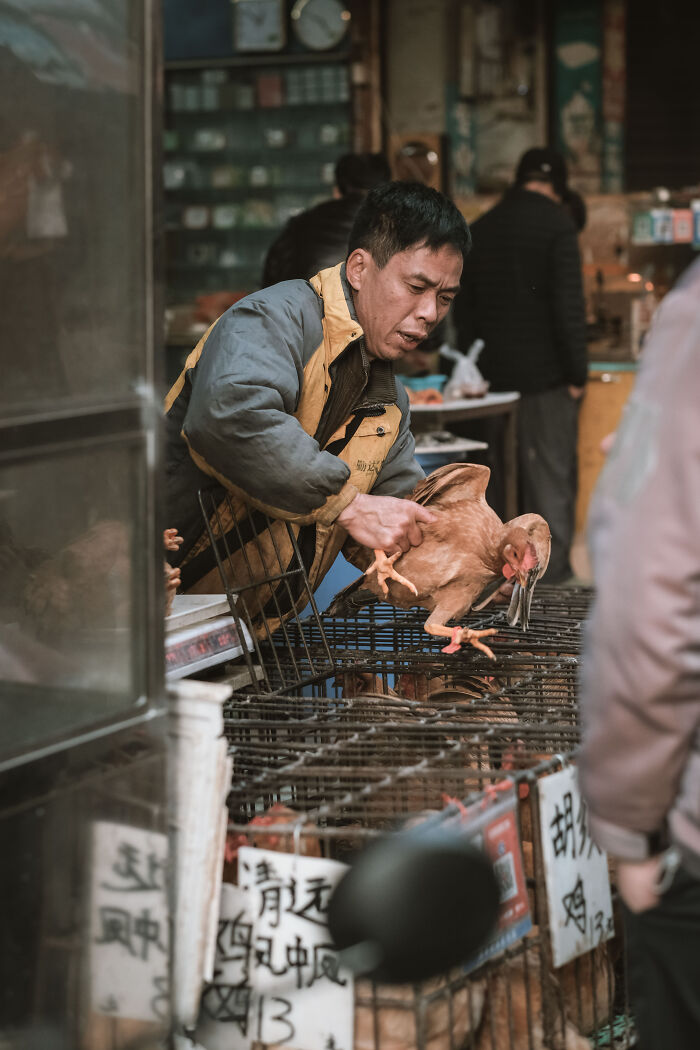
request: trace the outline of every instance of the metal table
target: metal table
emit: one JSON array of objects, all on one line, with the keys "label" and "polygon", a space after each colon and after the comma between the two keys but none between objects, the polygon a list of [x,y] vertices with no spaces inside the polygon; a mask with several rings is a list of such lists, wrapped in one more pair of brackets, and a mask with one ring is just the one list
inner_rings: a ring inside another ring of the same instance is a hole
[{"label": "metal table", "polygon": [[451,424],[491,416],[503,416],[503,465],[505,512],[507,521],[517,515],[517,433],[516,428],[517,406],[521,396],[518,392],[487,393],[484,397],[456,400],[434,405],[411,404],[412,429],[416,434],[438,429],[449,429]]}]

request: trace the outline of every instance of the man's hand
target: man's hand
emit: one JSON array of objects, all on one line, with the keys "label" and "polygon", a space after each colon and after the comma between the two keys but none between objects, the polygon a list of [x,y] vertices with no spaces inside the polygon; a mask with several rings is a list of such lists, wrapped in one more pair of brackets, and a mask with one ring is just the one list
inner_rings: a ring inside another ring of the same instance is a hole
[{"label": "man's hand", "polygon": [[418,546],[423,538],[419,523],[429,524],[437,520],[436,516],[420,504],[402,498],[375,496],[360,493],[346,506],[336,520],[346,530],[355,541],[369,548],[384,550],[387,555],[408,551],[411,546]]},{"label": "man's hand", "polygon": [[569,385],[568,390],[570,397],[575,400],[580,400],[583,396],[585,392],[585,386],[579,386]]},{"label": "man's hand", "polygon": [[614,443],[616,436],[616,431],[613,431],[606,435],[601,441],[599,445],[599,449],[602,454],[607,456],[610,452]]},{"label": "man's hand", "polygon": [[636,862],[617,860],[617,883],[620,896],[630,911],[637,913],[653,908],[659,903],[660,898],[656,888],[659,880],[661,855],[656,855],[642,861]]}]

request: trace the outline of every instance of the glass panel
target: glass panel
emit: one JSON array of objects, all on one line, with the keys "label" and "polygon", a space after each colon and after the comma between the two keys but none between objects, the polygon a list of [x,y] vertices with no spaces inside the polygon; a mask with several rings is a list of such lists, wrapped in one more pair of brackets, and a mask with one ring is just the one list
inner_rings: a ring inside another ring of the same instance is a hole
[{"label": "glass panel", "polygon": [[0,418],[65,404],[101,403],[123,398],[145,371],[146,248],[151,235],[146,222],[144,160],[145,93],[142,66],[135,57],[143,51],[143,6],[140,0],[115,4],[112,0],[74,0],[60,5],[31,0],[0,0],[0,286],[3,290],[4,367],[0,395]]},{"label": "glass panel", "polygon": [[34,747],[124,712],[143,695],[145,630],[139,610],[143,608],[146,570],[145,518],[142,446],[101,446],[54,455],[36,462],[25,459],[0,470],[0,561],[3,583],[0,593],[0,714],[3,754]]}]

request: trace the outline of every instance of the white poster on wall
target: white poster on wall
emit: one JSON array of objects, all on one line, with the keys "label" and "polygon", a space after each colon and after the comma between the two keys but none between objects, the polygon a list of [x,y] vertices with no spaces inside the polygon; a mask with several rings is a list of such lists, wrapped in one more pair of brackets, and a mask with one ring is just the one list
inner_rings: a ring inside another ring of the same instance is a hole
[{"label": "white poster on wall", "polygon": [[541,833],[554,966],[558,967],[614,936],[611,896],[606,854],[595,844],[588,831],[586,805],[579,791],[576,766],[570,765],[559,772],[538,780]]},{"label": "white poster on wall", "polygon": [[338,862],[245,847],[238,851],[239,886],[223,885],[214,980],[205,990],[197,1039],[208,1050],[248,1050],[255,1041],[303,1050],[353,1050],[354,989],[352,973],[341,968],[328,936],[326,915],[330,893],[347,868]]}]

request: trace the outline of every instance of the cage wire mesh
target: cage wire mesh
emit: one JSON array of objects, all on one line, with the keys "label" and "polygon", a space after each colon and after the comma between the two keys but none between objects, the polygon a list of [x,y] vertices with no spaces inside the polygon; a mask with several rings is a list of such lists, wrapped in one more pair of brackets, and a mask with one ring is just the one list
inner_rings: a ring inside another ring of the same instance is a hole
[{"label": "cage wire mesh", "polygon": [[457,970],[417,986],[388,986],[356,981],[354,1050],[585,1050],[591,1046],[625,1048],[636,1042],[626,997],[621,943],[618,938],[555,970],[552,963],[539,829],[538,783],[575,752],[580,736],[577,696],[578,656],[591,592],[584,589],[536,588],[528,632],[507,626],[502,608],[466,617],[461,625],[496,628],[499,634],[489,639],[495,662],[470,646],[451,656],[442,653],[443,642],[423,632],[424,610],[401,611],[377,602],[347,618],[319,614],[308,575],[313,553],[307,535],[217,491],[199,494],[209,539],[234,618],[244,621],[255,641],[255,652],[247,656],[255,689],[235,693],[225,708],[225,731],[234,765],[229,798],[229,847],[225,878],[236,882],[236,846],[242,844],[351,862],[373,837],[425,820],[440,822],[508,777],[518,786],[517,818],[534,928],[525,938],[470,974]]},{"label": "cage wire mesh", "polygon": [[[308,574],[315,555],[315,528],[297,527],[278,519],[273,519],[243,498],[218,487],[199,491],[198,498],[205,526],[202,549],[195,552],[198,557],[205,557],[217,568],[220,584],[241,637],[245,637],[244,624],[252,640],[253,652],[245,650],[243,659],[247,667],[251,687],[266,693],[293,689],[325,677],[332,672],[334,661],[314,598]],[[308,606],[310,623],[315,629],[311,646],[300,617]]]},{"label": "cage wire mesh", "polygon": [[538,821],[538,781],[561,766],[562,756],[573,755],[580,739],[576,689],[580,630],[588,604],[588,592],[543,590],[533,604],[532,627],[526,634],[504,625],[500,614],[468,618],[470,623],[497,625],[500,634],[492,639],[495,662],[472,650],[449,656],[421,629],[421,618],[380,605],[350,619],[313,618],[297,625],[311,653],[323,635],[334,657],[334,675],[316,679],[292,695],[235,695],[225,708],[225,732],[235,767],[229,799],[230,833],[248,844],[294,852],[294,834],[300,853],[350,862],[372,837],[427,819],[438,821],[508,776],[519,786],[518,821],[533,922],[531,935],[471,975],[453,972],[425,985],[396,989],[359,981],[356,988],[355,1047],[369,1050],[473,1048],[477,1050],[580,1050],[592,1046],[632,1047],[633,1030],[628,1018],[619,942],[606,943],[556,971],[552,965]]}]

